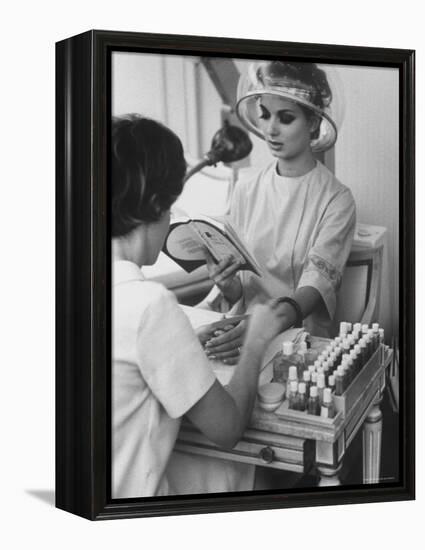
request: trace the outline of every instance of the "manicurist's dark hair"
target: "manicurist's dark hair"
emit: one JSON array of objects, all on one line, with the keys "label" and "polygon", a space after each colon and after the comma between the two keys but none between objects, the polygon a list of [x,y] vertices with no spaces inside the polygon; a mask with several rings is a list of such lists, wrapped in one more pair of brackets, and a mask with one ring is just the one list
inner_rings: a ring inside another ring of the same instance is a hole
[{"label": "manicurist's dark hair", "polygon": [[112,168],[112,237],[124,236],[142,223],[150,223],[158,221],[171,206],[182,191],[186,167],[181,141],[172,131],[160,123],[137,114],[112,119],[112,138],[111,142]]}]

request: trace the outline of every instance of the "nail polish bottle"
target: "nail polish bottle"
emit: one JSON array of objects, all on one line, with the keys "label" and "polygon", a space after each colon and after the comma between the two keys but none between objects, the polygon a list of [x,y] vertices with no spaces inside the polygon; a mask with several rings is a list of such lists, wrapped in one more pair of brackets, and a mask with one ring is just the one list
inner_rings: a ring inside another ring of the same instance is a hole
[{"label": "nail polish bottle", "polygon": [[288,376],[286,388],[286,396],[289,400],[289,396],[291,391],[291,385],[294,383],[298,384],[298,379],[297,366],[293,365],[289,367],[289,371]]},{"label": "nail polish bottle", "polygon": [[307,406],[307,410],[308,414],[314,415],[318,416],[320,413],[320,406],[318,394],[318,390],[317,386],[312,385],[310,389],[310,395],[308,399]]},{"label": "nail polish bottle", "polygon": [[323,374],[318,374],[317,381],[318,394],[319,398],[319,402],[322,403],[323,397],[323,393],[326,386],[325,379],[325,375]]},{"label": "nail polish bottle", "polygon": [[328,386],[332,393],[336,392],[335,391],[335,377],[334,375],[330,375],[328,379]]},{"label": "nail polish bottle", "polygon": [[294,352],[294,345],[292,341],[284,341],[282,345],[282,354],[276,357],[273,363],[273,378],[275,382],[282,382],[287,384],[289,369],[290,366],[296,366],[300,377],[303,370],[303,360],[301,356]]},{"label": "nail polish bottle", "polygon": [[334,418],[335,414],[335,409],[330,388],[325,388],[323,394],[323,401],[321,407],[321,417],[326,418]]},{"label": "nail polish bottle", "polygon": [[306,410],[307,404],[306,388],[306,384],[304,382],[300,382],[298,385],[298,393],[297,410],[302,411],[302,412]]},{"label": "nail polish bottle", "polygon": [[289,409],[296,410],[298,410],[298,382],[294,380],[290,382],[289,387],[288,401],[289,403]]},{"label": "nail polish bottle", "polygon": [[339,395],[338,396],[343,394],[345,389],[344,382],[344,369],[342,365],[339,365],[336,371],[336,373],[334,373],[335,377],[335,395]]},{"label": "nail polish bottle", "polygon": [[305,384],[306,392],[305,391],[307,399],[309,396],[309,392],[311,385],[311,374],[309,370],[305,370],[303,373],[303,383]]},{"label": "nail polish bottle", "polygon": [[340,323],[339,336],[344,339],[348,331],[348,327],[346,322],[343,321],[341,322]]}]

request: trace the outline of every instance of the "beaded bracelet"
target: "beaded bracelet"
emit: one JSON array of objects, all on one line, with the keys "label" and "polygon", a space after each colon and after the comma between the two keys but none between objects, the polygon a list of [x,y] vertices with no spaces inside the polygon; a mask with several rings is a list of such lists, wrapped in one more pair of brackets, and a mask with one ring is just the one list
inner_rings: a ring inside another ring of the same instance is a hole
[{"label": "beaded bracelet", "polygon": [[277,303],[289,303],[294,309],[296,313],[296,320],[294,325],[295,329],[303,326],[303,317],[301,309],[297,301],[289,297],[282,297],[277,299]]}]

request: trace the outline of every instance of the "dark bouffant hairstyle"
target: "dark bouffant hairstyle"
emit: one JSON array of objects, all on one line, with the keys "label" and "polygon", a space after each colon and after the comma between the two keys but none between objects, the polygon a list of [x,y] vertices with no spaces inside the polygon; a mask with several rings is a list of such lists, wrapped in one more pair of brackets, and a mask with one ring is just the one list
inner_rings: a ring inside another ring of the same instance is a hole
[{"label": "dark bouffant hairstyle", "polygon": [[129,115],[112,119],[112,237],[124,236],[142,223],[150,223],[158,221],[171,206],[182,191],[186,167],[181,141],[172,131],[160,123],[138,115]]},{"label": "dark bouffant hairstyle", "polygon": [[[314,63],[279,61],[271,62],[264,67],[260,68],[257,76],[261,81],[265,78],[279,82],[283,79],[288,79],[294,84],[298,83],[303,87],[309,89],[312,95],[312,103],[321,109],[329,106],[332,100],[332,94],[325,71],[321,69]],[[261,74],[265,68],[265,74]]]}]

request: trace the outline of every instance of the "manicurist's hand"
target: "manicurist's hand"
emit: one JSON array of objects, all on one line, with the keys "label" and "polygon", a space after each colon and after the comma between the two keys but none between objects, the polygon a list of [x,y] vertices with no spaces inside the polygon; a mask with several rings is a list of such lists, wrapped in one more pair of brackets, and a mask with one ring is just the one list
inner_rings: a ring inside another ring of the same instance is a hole
[{"label": "manicurist's hand", "polygon": [[228,301],[233,304],[241,298],[242,294],[242,286],[240,281],[236,274],[241,267],[238,261],[231,255],[227,256],[217,263],[215,261],[209,252],[205,250],[208,272],[210,277],[214,282]]},{"label": "manicurist's hand", "polygon": [[278,300],[270,300],[264,304],[257,304],[250,315],[248,327],[246,333],[245,342],[253,346],[257,345],[262,346],[267,345],[274,337],[287,328],[285,324],[285,314],[277,301]]}]

